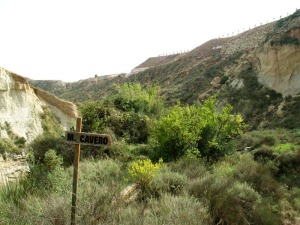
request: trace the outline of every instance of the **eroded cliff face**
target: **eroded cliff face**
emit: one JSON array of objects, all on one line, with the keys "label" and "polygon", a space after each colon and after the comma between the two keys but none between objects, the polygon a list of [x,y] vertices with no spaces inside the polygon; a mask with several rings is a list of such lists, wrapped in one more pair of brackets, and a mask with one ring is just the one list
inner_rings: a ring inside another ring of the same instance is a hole
[{"label": "eroded cliff face", "polygon": [[77,116],[77,111],[76,106],[72,103],[61,100],[46,92],[31,87],[24,77],[18,75],[10,72],[0,67],[0,138],[8,137],[7,131],[3,128],[5,124],[9,124],[13,132],[19,136],[25,138],[30,143],[34,138],[43,132],[41,117],[43,110],[43,106],[47,105],[61,121],[63,128],[67,129],[75,124],[75,119]]},{"label": "eroded cliff face", "polygon": [[284,96],[290,95],[293,96],[300,94],[300,46],[290,45],[285,45],[283,46],[276,46],[274,47],[270,46],[259,49],[256,53],[257,60],[256,62],[258,70],[258,78],[259,82],[268,87],[280,93]]}]

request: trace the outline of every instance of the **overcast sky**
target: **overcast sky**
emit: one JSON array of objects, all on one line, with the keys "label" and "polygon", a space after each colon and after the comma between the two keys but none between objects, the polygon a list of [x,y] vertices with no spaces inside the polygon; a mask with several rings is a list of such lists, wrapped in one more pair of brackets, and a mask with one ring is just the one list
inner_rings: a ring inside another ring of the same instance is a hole
[{"label": "overcast sky", "polygon": [[51,80],[76,81],[91,77],[125,72],[126,73],[150,57],[168,53],[179,52],[192,49],[213,38],[231,36],[258,25],[275,20],[295,12],[296,8],[300,8],[300,0],[273,1],[253,0],[244,1],[240,0],[140,0],[26,0],[0,0],[0,66],[6,69],[32,79],[41,80]]}]

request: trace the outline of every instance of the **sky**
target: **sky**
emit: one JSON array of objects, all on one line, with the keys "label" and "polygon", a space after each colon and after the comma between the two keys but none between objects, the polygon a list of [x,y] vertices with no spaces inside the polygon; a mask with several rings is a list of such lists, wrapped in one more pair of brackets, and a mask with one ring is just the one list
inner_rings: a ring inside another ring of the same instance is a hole
[{"label": "sky", "polygon": [[67,82],[72,82],[92,77],[112,74],[127,73],[150,57],[187,51],[199,46],[210,39],[235,35],[250,28],[284,17],[295,12],[300,6],[300,0],[273,1],[253,0],[244,1],[240,0],[140,0],[48,0],[0,0],[0,67],[34,80],[61,80]]}]

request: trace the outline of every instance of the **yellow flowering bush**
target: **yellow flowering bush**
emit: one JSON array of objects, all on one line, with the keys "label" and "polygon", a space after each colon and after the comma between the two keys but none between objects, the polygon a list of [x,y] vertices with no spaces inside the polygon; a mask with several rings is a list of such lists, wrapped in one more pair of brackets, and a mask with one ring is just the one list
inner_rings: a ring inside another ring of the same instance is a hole
[{"label": "yellow flowering bush", "polygon": [[146,187],[154,178],[157,174],[159,170],[163,167],[163,163],[161,158],[158,163],[151,163],[153,162],[149,159],[145,159],[143,160],[138,160],[132,163],[132,164],[128,169],[129,179],[130,179],[138,184],[142,189]]}]

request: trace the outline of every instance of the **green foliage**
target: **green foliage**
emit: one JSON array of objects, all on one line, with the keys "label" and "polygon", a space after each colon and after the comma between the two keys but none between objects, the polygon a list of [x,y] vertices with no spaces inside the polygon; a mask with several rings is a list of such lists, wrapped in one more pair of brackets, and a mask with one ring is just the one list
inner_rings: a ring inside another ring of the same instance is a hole
[{"label": "green foliage", "polygon": [[63,131],[60,124],[61,124],[59,120],[53,113],[50,109],[44,106],[43,108],[43,112],[41,115],[43,131],[48,135],[58,136],[62,134],[63,132]]},{"label": "green foliage", "polygon": [[251,147],[251,149],[255,149],[264,145],[267,146],[274,146],[280,143],[289,142],[294,140],[293,133],[292,135],[290,131],[283,129],[267,129],[263,130],[255,130],[241,135],[238,141],[237,149],[238,148],[242,150],[246,148],[247,147]]},{"label": "green foliage", "polygon": [[47,169],[50,172],[55,170],[61,166],[62,166],[63,160],[62,162],[62,157],[58,156],[57,155],[55,151],[55,150],[50,149],[45,153],[44,160],[44,165]]},{"label": "green foliage", "polygon": [[194,198],[190,196],[173,196],[166,194],[158,201],[153,200],[149,202],[150,211],[144,221],[144,224],[154,225],[155,224],[178,224],[201,225],[208,225],[212,224],[211,216],[208,209],[206,205]]},{"label": "green foliage", "polygon": [[129,179],[138,184],[142,190],[146,190],[150,183],[155,177],[161,168],[163,167],[162,160],[161,160],[157,163],[152,163],[151,159],[146,159],[144,160],[138,160],[132,163],[132,164],[128,169],[128,171]]},{"label": "green foliage", "polygon": [[66,143],[64,137],[59,136],[55,135],[56,136],[48,135],[40,135],[31,143],[30,144],[30,148],[32,152],[33,158],[34,163],[38,164],[44,162],[45,153],[49,150],[51,149],[55,150],[58,155],[62,156],[65,165],[70,165],[73,163],[74,155],[74,146],[71,145]]},{"label": "green foliage", "polygon": [[102,101],[88,101],[80,105],[80,108],[79,108],[83,118],[83,131],[96,132],[98,132],[104,129],[107,123],[108,118],[112,113],[113,115],[113,108],[104,102]]},{"label": "green foliage", "polygon": [[80,163],[80,171],[81,175],[80,178],[80,182],[87,183],[99,184],[100,185],[118,182],[121,177],[122,172],[121,169],[120,163],[111,159],[96,160],[88,159],[90,160],[85,160]]},{"label": "green foliage", "polygon": [[62,166],[63,161],[61,157],[57,155],[55,150],[49,149],[44,156],[44,162],[37,164],[32,164],[30,167],[30,173],[28,179],[28,184],[32,192],[39,192],[43,193],[47,191],[59,192],[66,191],[64,188],[66,180],[66,174],[63,169]]},{"label": "green foliage", "polygon": [[[45,155],[45,161],[43,164],[33,165],[30,166],[30,174],[13,183],[9,183],[4,186],[0,186],[0,195],[1,203],[0,205],[1,209],[8,209],[6,210],[0,210],[0,223],[11,224],[34,224],[32,220],[33,216],[32,214],[29,218],[23,216],[22,214],[27,213],[25,203],[28,201],[24,200],[33,196],[44,196],[44,195],[56,192],[63,193],[70,193],[66,189],[66,174],[61,167],[62,161],[61,157],[57,156],[54,150],[49,150]],[[36,208],[36,205],[30,207]],[[27,223],[23,221],[26,219]]]},{"label": "green foliage", "polygon": [[196,179],[190,183],[190,193],[194,196],[203,201],[208,201],[211,213],[213,216],[215,224],[247,224],[255,222],[255,209],[260,203],[261,196],[251,187],[248,184],[239,182],[226,177],[222,178],[213,176],[209,174],[200,178]]},{"label": "green foliage", "polygon": [[300,40],[298,38],[287,35],[283,35],[278,39],[273,40],[270,42],[271,46],[275,46],[292,45],[299,46],[300,44]]},{"label": "green foliage", "polygon": [[81,105],[80,110],[84,119],[83,120],[83,128],[87,131],[102,132],[102,130],[108,127],[120,138],[125,138],[128,142],[135,143],[144,143],[147,141],[149,134],[149,126],[151,119],[159,116],[164,108],[162,99],[159,95],[157,86],[147,88],[143,89],[139,83],[127,83],[123,85],[115,85],[116,91],[117,93],[111,97],[100,101],[87,102]]},{"label": "green foliage", "polygon": [[[7,205],[11,203],[19,207],[21,206],[22,202],[22,198],[23,198],[29,194],[29,188],[27,180],[23,178],[18,181],[19,182],[11,183],[6,183],[5,186],[1,187],[0,188],[0,197],[1,201],[5,202]],[[0,219],[1,217],[1,211],[0,213]],[[0,208],[4,209],[3,207]],[[1,223],[1,219],[0,221]]]},{"label": "green foliage", "polygon": [[[80,172],[77,198],[78,208],[77,224],[153,224],[221,224],[225,225],[238,224],[281,224],[285,222],[296,223],[300,214],[299,207],[300,192],[298,186],[287,190],[275,178],[268,165],[263,165],[253,160],[250,154],[238,153],[228,156],[206,168],[204,163],[198,159],[183,158],[158,171],[148,184],[143,197],[148,197],[146,201],[139,201],[134,193],[125,199],[121,198],[121,193],[127,185],[123,178],[126,172],[124,168],[127,164],[113,159],[97,160],[92,159],[84,160],[80,163]],[[70,196],[73,166],[66,170],[61,169],[61,159],[54,150],[46,152],[44,162],[36,166],[23,185],[21,181],[17,186],[6,188],[0,187],[0,223],[7,224],[70,224],[69,217],[71,201]],[[140,171],[145,166],[144,170],[149,171],[153,167],[140,164]]]},{"label": "green foliage", "polygon": [[169,166],[170,170],[176,172],[183,174],[189,178],[190,179],[195,179],[204,175],[207,171],[205,164],[198,159],[182,158],[178,160],[170,163]]},{"label": "green foliage", "polygon": [[271,197],[261,198],[261,203],[259,204],[255,210],[256,217],[256,224],[273,225],[277,225],[282,224],[282,217],[278,212],[278,202]]},{"label": "green foliage", "polygon": [[158,173],[150,183],[149,187],[150,185],[151,192],[154,196],[159,195],[163,195],[163,193],[169,193],[174,195],[178,195],[183,193],[188,182],[188,180],[186,176],[181,174],[177,172],[173,172],[168,170],[163,170]]},{"label": "green foliage", "polygon": [[277,145],[274,147],[274,149],[275,151],[283,153],[281,152],[285,152],[291,150],[295,150],[296,148],[298,146],[293,143],[282,143]]},{"label": "green foliage", "polygon": [[300,160],[299,153],[300,145],[299,147],[300,140],[297,131],[292,131],[284,129],[277,129],[275,130],[271,130],[253,131],[242,135],[236,147],[242,150],[247,146],[249,146],[254,157],[254,160],[268,167],[275,176],[275,178],[289,187],[294,187],[299,185],[297,172],[299,169],[299,164]]},{"label": "green foliage", "polygon": [[215,104],[215,98],[211,98],[202,105],[182,106],[178,104],[172,107],[169,112],[158,120],[156,120],[152,131],[152,136],[154,144],[156,144],[155,154],[159,157],[163,157],[166,161],[176,160],[185,155],[191,157],[191,155],[202,157],[207,159],[207,161],[214,161],[227,154],[231,151],[231,145],[230,140],[242,133],[245,126],[240,115],[236,115],[230,114],[232,107],[228,105],[222,108],[222,113],[218,113]]},{"label": "green foliage", "polygon": [[251,155],[247,154],[246,154],[244,155],[243,155],[240,161],[241,162],[236,165],[236,168],[234,172],[234,177],[242,182],[246,182],[251,185],[254,189],[264,196],[282,197],[283,193],[283,189],[282,185],[278,183],[274,177],[273,178],[272,173],[268,165],[264,165],[254,161]]},{"label": "green foliage", "polygon": [[114,105],[118,108],[123,111],[132,111],[146,114],[147,115],[159,115],[163,107],[163,102],[162,98],[158,94],[159,88],[157,85],[152,87],[147,88],[143,88],[140,83],[126,83],[123,85],[116,85],[117,94],[113,99]]},{"label": "green foliage", "polygon": [[1,139],[0,140],[0,154],[3,154],[7,152],[8,153],[19,154],[21,153],[21,149],[10,139],[5,138]]},{"label": "green foliage", "polygon": [[298,119],[300,104],[300,97],[294,97],[289,100],[285,101],[285,105],[283,108],[283,112],[281,116],[278,116],[273,119],[270,125],[272,126],[270,127],[280,127],[288,129],[299,129],[300,127],[300,120]]},{"label": "green foliage", "polygon": [[286,151],[276,157],[274,160],[276,162],[277,168],[276,175],[279,179],[281,181],[287,186],[290,187],[299,187],[300,183],[299,179],[300,161],[300,149],[295,150],[297,151],[289,150],[291,151]]},{"label": "green foliage", "polygon": [[26,145],[26,140],[24,137],[20,137],[16,134],[13,131],[10,124],[6,121],[2,127],[0,123],[0,128],[1,130],[5,130],[8,136],[8,138],[4,138],[0,139],[0,154],[8,153],[15,154],[20,154],[25,147]]}]

